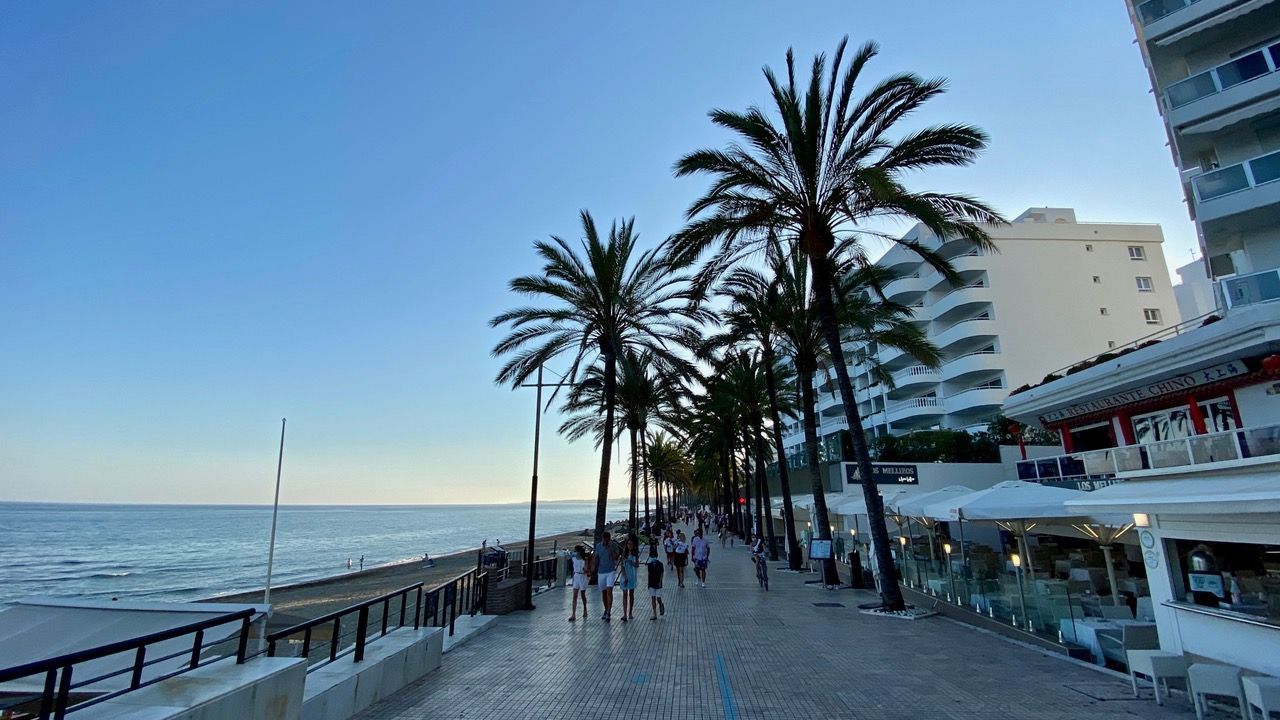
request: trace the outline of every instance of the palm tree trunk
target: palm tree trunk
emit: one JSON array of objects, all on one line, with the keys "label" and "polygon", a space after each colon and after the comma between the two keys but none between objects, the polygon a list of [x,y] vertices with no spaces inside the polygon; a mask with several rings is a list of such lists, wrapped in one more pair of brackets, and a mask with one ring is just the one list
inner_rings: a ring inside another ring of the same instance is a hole
[{"label": "palm tree trunk", "polygon": [[729,459],[725,451],[722,448],[719,453],[722,496],[722,508],[721,512],[728,516],[732,511],[732,500],[731,477]]},{"label": "palm tree trunk", "polygon": [[835,309],[832,284],[833,280],[830,262],[826,257],[811,256],[814,288],[818,303],[819,316],[829,353],[836,370],[837,380],[853,446],[854,458],[863,481],[862,486],[874,548],[875,562],[879,577],[882,602],[886,610],[897,611],[905,609],[905,602],[900,589],[896,569],[892,561],[882,499],[873,480],[872,466],[860,416],[846,366]]},{"label": "palm tree trunk", "polygon": [[744,430],[743,437],[743,469],[744,491],[742,496],[745,500],[744,509],[744,518],[746,525],[744,537],[749,538],[754,535],[752,507],[755,501],[752,483],[752,469],[750,456],[751,446],[748,436]]},{"label": "palm tree trunk", "polygon": [[778,460],[780,486],[783,502],[784,529],[787,545],[788,565],[791,570],[799,570],[801,563],[800,551],[795,529],[793,505],[785,452],[774,369],[774,356],[772,346],[766,343],[764,350],[767,390],[769,398],[774,445]]},{"label": "palm tree trunk", "polygon": [[639,472],[639,458],[637,453],[638,445],[636,428],[629,428],[630,441],[631,471],[629,512],[629,526],[633,532],[638,532],[637,519],[637,507]]},{"label": "palm tree trunk", "polygon": [[647,434],[643,428],[640,436],[641,448],[641,484],[643,485],[644,505],[644,524],[651,535],[652,529],[650,514],[649,480],[648,475],[648,455]]},{"label": "palm tree trunk", "polygon": [[830,539],[830,527],[826,508],[824,487],[819,449],[819,439],[817,430],[816,401],[813,385],[814,374],[812,370],[801,369],[801,364],[797,362],[800,388],[807,461],[811,476],[811,485],[815,508],[811,514],[811,526],[815,536],[821,539]]},{"label": "palm tree trunk", "polygon": [[776,533],[773,526],[770,498],[765,467],[765,443],[762,422],[757,421],[755,429],[756,441],[757,516],[762,535],[767,535],[769,546],[769,559],[774,562],[778,561],[776,538]]},{"label": "palm tree trunk", "polygon": [[609,485],[610,463],[612,451],[615,407],[616,377],[616,356],[610,351],[606,350],[601,353],[604,364],[604,384],[605,420],[601,445],[601,464],[594,530],[594,543],[600,543],[605,525]]}]

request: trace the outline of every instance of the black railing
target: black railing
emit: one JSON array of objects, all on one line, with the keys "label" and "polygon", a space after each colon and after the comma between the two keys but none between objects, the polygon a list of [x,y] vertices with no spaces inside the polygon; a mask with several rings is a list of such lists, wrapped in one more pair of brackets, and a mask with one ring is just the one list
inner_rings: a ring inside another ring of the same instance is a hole
[{"label": "black railing", "polygon": [[[282,653],[307,659],[309,672],[351,654],[354,662],[363,662],[368,643],[388,634],[392,629],[412,626],[415,630],[423,626],[448,627],[449,636],[454,635],[455,621],[459,614],[473,615],[483,610],[488,580],[487,573],[470,570],[431,590],[425,590],[425,583],[417,583],[270,634],[266,638],[268,656],[275,657],[285,648],[297,651]],[[321,653],[317,662],[312,662],[312,655],[316,650]]]},{"label": "black railing", "polygon": [[[7,698],[0,708],[9,712],[13,718],[33,717],[60,720],[69,712],[82,709],[225,658],[231,654],[220,654],[207,659],[201,657],[203,649],[226,642],[228,637],[205,642],[205,630],[240,621],[240,627],[235,655],[237,665],[245,661],[252,617],[257,610],[248,608],[142,636],[0,670],[0,684],[40,675],[44,676],[43,692],[27,698]],[[75,665],[134,651],[134,659],[130,666],[81,680],[73,680]],[[194,635],[191,647],[159,657],[147,658],[148,646],[187,635]],[[190,657],[178,669],[143,680],[144,668],[180,657]],[[128,687],[110,691],[97,692],[86,687],[127,673],[131,676]],[[70,700],[73,693],[92,696],[76,702]],[[20,708],[30,705],[34,708],[38,700],[38,709],[26,710]]]},{"label": "black railing", "polygon": [[558,557],[554,556],[542,558],[536,558],[533,563],[532,576],[531,580],[535,592],[543,588],[554,587],[556,578],[556,563],[561,561]]}]

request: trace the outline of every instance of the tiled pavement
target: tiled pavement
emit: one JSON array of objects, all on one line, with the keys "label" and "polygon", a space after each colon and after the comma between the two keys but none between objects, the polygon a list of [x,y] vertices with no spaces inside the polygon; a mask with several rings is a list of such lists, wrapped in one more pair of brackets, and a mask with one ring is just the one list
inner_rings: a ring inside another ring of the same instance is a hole
[{"label": "tiled pavement", "polygon": [[[930,719],[1031,718],[1041,719],[1194,718],[1188,703],[1176,696],[1158,708],[1147,689],[1140,701],[1133,698],[1127,682],[941,618],[912,621],[870,617],[857,613],[856,604],[875,599],[870,593],[849,590],[825,591],[803,582],[811,576],[771,571],[771,591],[758,589],[745,547],[722,550],[714,543],[707,589],[696,588],[690,571],[685,590],[676,589],[673,573],[667,572],[667,615],[651,623],[645,590],[637,590],[637,621],[604,623],[593,587],[590,621],[567,622],[570,591],[557,589],[536,598],[537,611],[506,616],[491,630],[446,655],[442,668],[357,717],[363,720],[442,718],[690,719],[821,718]],[[839,602],[845,607],[815,607],[818,602]]]}]

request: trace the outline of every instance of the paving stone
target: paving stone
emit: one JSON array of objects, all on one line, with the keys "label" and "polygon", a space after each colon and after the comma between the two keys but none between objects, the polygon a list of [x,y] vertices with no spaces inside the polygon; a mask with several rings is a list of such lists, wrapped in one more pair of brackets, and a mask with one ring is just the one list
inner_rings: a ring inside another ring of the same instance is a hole
[{"label": "paving stone", "polygon": [[[672,571],[666,576],[667,615],[651,622],[645,589],[637,590],[636,621],[604,623],[598,593],[591,589],[590,620],[568,623],[570,590],[555,590],[536,597],[537,610],[503,616],[490,631],[447,654],[441,668],[358,716],[359,720],[416,720],[429,718],[681,720],[803,718],[987,720],[991,718],[1034,718],[1038,720],[1194,718],[1190,705],[1178,696],[1157,707],[1148,688],[1141,699],[1133,699],[1127,681],[941,618],[908,621],[859,615],[856,605],[876,599],[871,593],[850,590],[828,591],[803,582],[813,576],[772,571],[770,592],[759,589],[745,547],[722,549],[714,542],[707,589],[696,587],[690,567],[685,590],[677,589]],[[845,607],[818,607],[813,604],[833,602]]]}]

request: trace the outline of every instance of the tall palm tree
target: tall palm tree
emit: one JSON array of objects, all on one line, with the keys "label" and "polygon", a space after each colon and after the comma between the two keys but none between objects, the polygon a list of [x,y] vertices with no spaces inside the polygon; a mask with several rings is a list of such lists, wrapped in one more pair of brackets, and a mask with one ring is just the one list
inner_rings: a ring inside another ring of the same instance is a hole
[{"label": "tall palm tree", "polygon": [[[792,236],[810,265],[823,336],[833,363],[861,477],[871,478],[871,463],[859,413],[845,363],[835,305],[835,252],[842,237],[881,237],[912,250],[951,280],[958,277],[946,258],[920,241],[889,236],[867,227],[867,222],[888,217],[919,222],[939,238],[958,238],[989,249],[992,244],[982,224],[1004,222],[998,214],[982,202],[962,194],[912,191],[905,186],[906,175],[933,167],[970,165],[988,142],[984,131],[960,123],[931,126],[893,138],[894,125],[944,91],[946,81],[896,73],[871,86],[864,96],[853,97],[863,70],[879,51],[874,43],[863,44],[845,64],[846,38],[839,44],[829,73],[824,54],[814,57],[807,83],[797,84],[793,52],[787,51],[785,83],[769,67],[764,70],[777,120],[755,106],[743,112],[712,110],[711,120],[741,139],[724,150],[709,149],[692,152],[677,162],[676,175],[709,174],[714,182],[688,210],[689,225],[670,240],[673,261],[689,263],[714,247],[715,254],[700,274],[702,286],[764,245],[772,232]],[[881,499],[872,483],[863,483],[885,607],[895,611],[905,607],[890,553]]]},{"label": "tall palm tree", "polygon": [[718,292],[732,301],[732,307],[722,315],[727,330],[722,337],[725,343],[755,342],[761,348],[766,385],[771,434],[778,465],[789,568],[799,571],[802,560],[795,524],[789,469],[786,462],[783,442],[782,403],[779,397],[779,387],[788,381],[789,369],[779,365],[776,349],[781,295],[779,285],[785,281],[786,261],[779,245],[770,247],[769,259],[772,272],[770,276],[753,268],[740,267],[725,279]]},{"label": "tall palm tree", "polygon": [[515,278],[509,285],[512,292],[540,300],[545,304],[515,308],[492,318],[490,326],[510,325],[510,333],[493,348],[493,356],[511,356],[498,371],[496,383],[518,386],[546,362],[566,356],[571,359],[565,382],[576,383],[586,369],[598,363],[601,369],[604,417],[594,536],[598,542],[604,527],[615,420],[618,360],[626,351],[650,351],[657,363],[681,361],[672,343],[692,343],[699,325],[710,315],[690,302],[686,277],[673,271],[656,250],[638,251],[633,218],[614,223],[603,240],[590,213],[581,211],[582,238],[578,250],[559,237],[534,243],[543,264],[542,273]]},{"label": "tall palm tree", "polygon": [[[769,396],[763,363],[758,351],[744,347],[730,350],[718,364],[716,370],[734,401],[743,443],[744,460],[748,458],[754,473],[754,484],[749,483],[745,496],[754,502],[756,527],[761,534],[767,536],[771,559],[777,560],[776,537],[771,517],[770,498],[765,472],[769,455],[766,449],[764,417],[769,407]],[[744,470],[747,478],[752,476]]]}]

